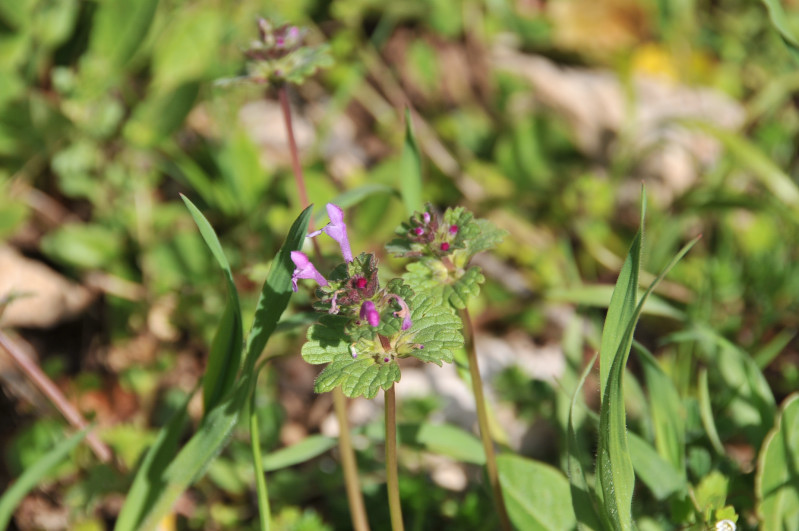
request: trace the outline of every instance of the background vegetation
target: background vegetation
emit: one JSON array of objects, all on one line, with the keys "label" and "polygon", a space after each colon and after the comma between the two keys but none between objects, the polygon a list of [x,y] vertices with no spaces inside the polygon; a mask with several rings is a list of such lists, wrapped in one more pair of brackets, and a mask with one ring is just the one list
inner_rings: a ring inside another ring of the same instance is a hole
[{"label": "background vegetation", "polygon": [[[488,281],[471,310],[487,362],[497,436],[512,451],[566,470],[568,409],[582,371],[598,347],[611,289],[639,223],[640,186],[645,181],[649,196],[641,284],[646,286],[687,241],[701,233],[703,238],[659,286],[640,323],[625,385],[628,428],[685,476],[689,491],[639,469],[632,510],[641,529],[673,529],[693,510],[706,511],[705,526],[731,505],[742,529],[780,529],[799,518],[789,494],[786,520],[768,523],[769,502],[759,488],[780,406],[799,383],[795,333],[799,297],[797,153],[797,65],[763,4],[738,0],[371,1],[140,0],[134,1],[22,0],[0,3],[0,232],[4,253],[14,251],[72,281],[48,291],[31,278],[32,265],[8,266],[2,297],[16,293],[0,321],[82,412],[96,423],[118,462],[103,465],[81,444],[22,501],[13,524],[23,528],[105,529],[113,526],[143,452],[197,386],[226,298],[226,284],[178,193],[191,198],[213,225],[229,260],[248,329],[268,267],[301,209],[293,182],[277,96],[266,87],[213,83],[244,72],[243,50],[256,36],[256,16],[309,27],[308,41],[329,44],[334,64],[290,92],[311,202],[345,206],[353,247],[377,252],[388,267],[403,267],[382,249],[406,214],[400,194],[404,107],[410,106],[423,159],[425,199],[440,207],[463,205],[509,233],[496,252],[478,259]],[[311,392],[316,369],[299,360],[310,300],[302,291],[294,297],[264,355],[275,359],[255,390],[274,517],[281,529],[346,529],[350,526],[326,399]],[[444,392],[404,393],[399,383],[402,499],[408,528],[492,529],[496,519],[469,433],[475,420]],[[169,524],[190,529],[256,528],[255,479],[244,425],[205,474],[177,503]],[[9,484],[65,438],[67,424],[2,355],[0,359],[0,442],[3,448],[0,484]],[[370,521],[379,530],[386,521],[380,414],[354,404],[356,442]],[[598,373],[591,373],[586,384],[577,433],[587,455],[594,454],[597,427],[586,412],[598,404]],[[663,434],[675,403],[682,432]],[[782,23],[788,35],[798,12],[790,1]],[[195,425],[203,410],[198,392],[188,406]],[[46,321],[43,307],[23,308],[38,297],[54,315]],[[275,453],[301,442],[304,454]],[[785,443],[781,464],[798,447]]]}]

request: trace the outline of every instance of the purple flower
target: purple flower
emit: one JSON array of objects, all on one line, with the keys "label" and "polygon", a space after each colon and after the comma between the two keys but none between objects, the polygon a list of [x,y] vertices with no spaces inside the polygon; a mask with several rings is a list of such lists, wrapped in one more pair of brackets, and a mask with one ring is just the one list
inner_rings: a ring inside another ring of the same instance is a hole
[{"label": "purple flower", "polygon": [[394,316],[403,318],[401,329],[404,331],[408,329],[412,326],[411,313],[409,308],[407,304],[402,297],[395,294],[391,294],[390,297],[395,299],[401,308],[401,310],[392,313]]},{"label": "purple flower", "polygon": [[330,221],[330,223],[321,229],[308,234],[307,237],[314,237],[323,232],[338,242],[343,256],[347,262],[353,262],[353,257],[347,234],[347,228],[344,222],[344,214],[342,209],[333,203],[327,203],[326,208]]},{"label": "purple flower", "polygon": [[291,279],[293,292],[298,292],[297,279],[311,279],[316,281],[321,286],[327,286],[328,284],[327,280],[319,273],[309,259],[304,253],[297,251],[292,251],[290,254],[292,262],[296,265]]},{"label": "purple flower", "polygon": [[366,319],[371,326],[376,327],[379,325],[380,317],[378,312],[375,306],[374,302],[366,300],[362,305],[360,312],[360,319]]}]

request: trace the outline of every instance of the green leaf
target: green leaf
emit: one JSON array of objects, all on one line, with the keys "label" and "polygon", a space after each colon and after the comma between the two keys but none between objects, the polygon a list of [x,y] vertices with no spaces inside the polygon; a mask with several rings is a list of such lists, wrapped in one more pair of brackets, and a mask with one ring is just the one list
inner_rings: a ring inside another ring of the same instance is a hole
[{"label": "green leaf", "polygon": [[275,330],[280,317],[287,306],[292,293],[290,279],[295,266],[290,257],[291,251],[300,250],[305,240],[313,206],[308,206],[298,217],[289,230],[286,240],[280,249],[272,263],[267,279],[263,285],[257,304],[253,323],[249,332],[245,351],[244,370],[249,371],[254,367],[257,360],[263,351],[268,339]]},{"label": "green leaf", "polygon": [[753,143],[740,134],[728,131],[704,122],[684,121],[686,125],[692,126],[715,137],[723,144],[730,156],[736,160],[742,169],[748,169],[771,192],[776,200],[793,207],[799,206],[799,188],[792,178],[781,169],[764,153]]},{"label": "green leaf", "polygon": [[781,531],[787,529],[799,529],[799,451],[799,394],[793,393],[784,402],[775,427],[767,436],[760,453],[758,460],[755,488],[757,503],[757,512],[763,531]]},{"label": "green leaf", "polygon": [[642,364],[647,385],[651,415],[655,436],[655,446],[660,456],[671,464],[674,472],[685,478],[685,436],[686,414],[678,392],[671,379],[661,368],[658,362],[650,352],[642,345],[636,342],[635,347]]},{"label": "green leaf", "polygon": [[[136,479],[115,528],[122,531],[144,529],[154,529],[184,490],[200,477],[211,461],[227,444],[252,391],[255,362],[275,327],[289,300],[291,268],[287,271],[286,259],[292,250],[299,249],[306,233],[310,212],[310,206],[295,221],[273,264],[262,292],[253,326],[250,332],[242,377],[236,382],[233,388],[211,411],[207,412],[199,429],[172,461],[169,447],[177,443],[179,423],[175,420],[162,430],[155,444],[148,453]],[[185,416],[185,406],[180,414]]]},{"label": "green leaf", "polygon": [[203,400],[206,413],[212,409],[215,405],[232,387],[241,362],[243,343],[243,325],[238,295],[231,269],[217,236],[210,224],[196,206],[186,196],[181,196],[199,229],[206,244],[222,269],[227,281],[228,293],[227,303],[212,343],[203,382]]},{"label": "green leaf", "polygon": [[200,84],[196,82],[187,82],[168,90],[149,94],[147,98],[134,109],[132,116],[125,125],[123,133],[126,140],[138,146],[149,148],[154,148],[161,143],[182,125],[186,117],[193,107],[199,93]]},{"label": "green leaf", "polygon": [[526,531],[565,531],[576,528],[576,524],[568,481],[560,471],[546,464],[513,455],[502,455],[497,457],[499,477],[510,519],[517,528]]},{"label": "green leaf", "polygon": [[572,397],[569,412],[567,431],[568,472],[571,497],[578,528],[582,530],[601,531],[604,527],[601,522],[595,491],[588,486],[582,464],[588,462],[582,451],[582,447],[577,437],[576,429],[574,425],[574,415],[578,399],[581,395],[582,388],[596,361],[596,353],[584,370]]},{"label": "green leaf", "polygon": [[406,107],[405,116],[405,138],[404,147],[400,161],[400,167],[398,173],[401,195],[407,211],[410,216],[412,213],[423,210],[422,191],[422,182],[421,159],[418,146],[413,132],[411,115],[410,110]]},{"label": "green leaf", "polygon": [[475,266],[460,272],[460,276],[455,276],[458,272],[450,272],[440,261],[433,259],[424,259],[417,262],[411,262],[406,265],[406,272],[403,277],[415,292],[424,292],[444,304],[450,304],[457,309],[465,309],[470,298],[478,296],[480,292],[480,286],[485,280],[480,268]]},{"label": "green leaf", "polygon": [[699,372],[697,384],[697,397],[700,413],[701,420],[711,444],[716,452],[721,456],[727,455],[718,433],[711,405],[707,369],[703,367]]},{"label": "green leaf", "polygon": [[472,434],[454,425],[444,424],[420,423],[422,424],[403,424],[398,427],[399,438],[402,444],[414,445],[437,455],[443,455],[454,459],[458,461],[483,466],[486,461],[485,452],[479,439]]},{"label": "green leaf", "polygon": [[[621,319],[609,328],[616,338],[609,344],[617,346],[608,375],[600,410],[600,419],[597,467],[606,515],[615,530],[629,530],[633,528],[631,505],[635,478],[628,446],[623,391],[623,377],[632,342],[634,331],[646,300],[657,285],[674,266],[700,238],[696,238],[684,246],[651,284],[631,313],[622,312],[619,306],[627,304],[628,296],[616,298],[616,318]],[[630,278],[637,277],[640,264],[640,239],[642,233],[640,230],[623,269],[627,273],[621,276],[617,286],[635,298],[636,286],[630,282]],[[623,334],[616,335],[619,329],[623,329]],[[607,345],[603,336],[602,345]],[[612,318],[609,309],[608,319]],[[606,321],[605,331],[609,329]]]},{"label": "green leaf", "polygon": [[[259,522],[261,531],[268,531],[270,527],[271,515],[271,511],[269,503],[267,482],[265,477],[261,447],[261,440],[256,399],[256,392],[252,391],[250,395],[249,417],[250,437],[250,442],[252,457],[253,471],[255,475],[256,483],[256,494],[259,510]],[[255,381],[257,387],[257,379],[258,369],[255,369],[256,376]]]},{"label": "green leaf", "polygon": [[62,226],[44,237],[41,244],[43,252],[51,259],[74,267],[85,269],[104,268],[119,258],[124,250],[124,239],[118,231],[101,225],[90,225],[79,223],[69,223]]},{"label": "green leaf", "polygon": [[164,488],[166,483],[163,472],[176,455],[181,437],[188,418],[187,408],[191,395],[189,395],[181,407],[160,431],[154,443],[147,452],[138,469],[132,485],[126,496],[124,504],[114,527],[115,531],[134,531],[140,529],[142,521]]},{"label": "green leaf", "polygon": [[646,441],[634,433],[628,433],[628,439],[630,456],[635,470],[636,476],[640,478],[658,500],[664,500],[674,493],[685,491],[687,487],[686,479],[681,476],[669,462],[660,456],[654,448]]},{"label": "green leaf", "polygon": [[780,0],[762,0],[768,11],[772,24],[779,33],[784,43],[795,60],[799,62],[799,41],[791,28],[786,14],[783,8]]},{"label": "green leaf", "polygon": [[58,444],[34,464],[26,469],[5,491],[0,498],[0,529],[7,529],[18,505],[33,488],[46,478],[49,472],[69,456],[70,452],[86,437],[90,428],[84,428]]},{"label": "green leaf", "polygon": [[[339,385],[347,397],[363,396],[374,398],[380,388],[387,389],[401,377],[396,358],[412,356],[422,361],[440,364],[454,360],[454,350],[462,347],[461,321],[435,297],[420,290],[408,302],[411,311],[412,327],[401,331],[399,318],[382,318],[377,334],[360,335],[354,339],[350,337],[347,326],[351,319],[341,315],[323,315],[318,323],[309,328],[307,336],[308,341],[302,347],[302,357],[311,364],[329,364],[319,375],[315,384],[315,391],[320,393],[329,391]],[[390,346],[387,352],[378,334],[384,337]],[[397,292],[400,288],[391,288],[389,292]],[[396,285],[404,285],[401,281],[395,280]]]},{"label": "green leaf", "polygon": [[154,17],[159,0],[119,0],[100,3],[98,9],[93,18],[93,24],[89,46],[90,53],[103,58],[105,69],[121,69],[130,59],[145,39]]},{"label": "green leaf", "polygon": [[306,462],[323,454],[337,445],[337,440],[333,438],[320,435],[312,435],[299,442],[290,446],[269,453],[263,460],[263,470],[269,472],[285,468]]},{"label": "green leaf", "polygon": [[613,361],[622,345],[622,338],[634,312],[638,298],[638,287],[646,206],[646,195],[642,190],[640,227],[629,250],[611,297],[603,330],[600,349],[600,396],[604,399],[606,386]]},{"label": "green leaf", "polygon": [[215,61],[217,52],[221,45],[223,19],[216,10],[208,8],[203,9],[196,5],[192,8],[187,6],[180,9],[179,16],[171,16],[171,23],[154,48],[152,61],[153,77],[153,85],[160,91],[169,90],[189,81],[202,81],[210,67]]},{"label": "green leaf", "polygon": [[[583,305],[592,307],[607,308],[615,287],[608,285],[600,285],[583,285],[571,288],[564,288],[548,290],[544,295],[548,301]],[[671,305],[660,297],[654,295],[649,298],[643,310],[644,314],[654,316],[665,317],[679,321],[685,320],[685,314]]]}]

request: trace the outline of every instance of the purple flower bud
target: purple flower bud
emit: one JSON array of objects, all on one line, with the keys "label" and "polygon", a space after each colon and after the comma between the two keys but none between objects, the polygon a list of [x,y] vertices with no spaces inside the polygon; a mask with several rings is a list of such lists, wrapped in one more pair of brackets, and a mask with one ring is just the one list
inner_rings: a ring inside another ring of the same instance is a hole
[{"label": "purple flower bud", "polygon": [[378,326],[380,321],[380,317],[378,312],[373,301],[365,301],[361,307],[360,314],[361,319],[366,319],[369,324],[374,327]]},{"label": "purple flower bud", "polygon": [[353,257],[347,234],[347,228],[344,222],[344,214],[342,209],[336,205],[328,202],[326,208],[330,221],[330,223],[321,229],[308,234],[307,237],[314,237],[323,232],[338,242],[344,259],[348,262],[353,262]]},{"label": "purple flower bud", "polygon": [[391,360],[390,359],[389,357],[384,357],[384,362],[387,363]]},{"label": "purple flower bud", "polygon": [[316,281],[321,286],[327,286],[328,284],[327,280],[319,273],[309,259],[304,253],[297,251],[293,251],[290,253],[291,259],[296,266],[291,279],[293,292],[298,292],[297,279],[311,279]]},{"label": "purple flower bud", "polygon": [[395,299],[398,304],[400,305],[401,309],[400,311],[393,312],[394,316],[403,318],[401,329],[404,331],[408,329],[412,326],[411,313],[409,308],[407,304],[402,297],[391,293],[390,297]]},{"label": "purple flower bud", "polygon": [[424,212],[422,215],[423,220],[425,224],[426,224],[430,223],[431,217],[430,213],[428,212]]},{"label": "purple flower bud", "polygon": [[356,288],[360,289],[364,289],[367,287],[368,283],[367,279],[360,276],[356,278],[354,283]]},{"label": "purple flower bud", "polygon": [[449,226],[449,233],[453,235],[457,233],[458,231],[458,226],[454,224]]},{"label": "purple flower bud", "polygon": [[414,229],[414,233],[418,236],[422,236],[420,235],[424,234],[424,229],[421,227],[417,227]]},{"label": "purple flower bud", "polygon": [[441,251],[448,251],[450,247],[450,244],[447,242],[443,242],[440,246]]}]

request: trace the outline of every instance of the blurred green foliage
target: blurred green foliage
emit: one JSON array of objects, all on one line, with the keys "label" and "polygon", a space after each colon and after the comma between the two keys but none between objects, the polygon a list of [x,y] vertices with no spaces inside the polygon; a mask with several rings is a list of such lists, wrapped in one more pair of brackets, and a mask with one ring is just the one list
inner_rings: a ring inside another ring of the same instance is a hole
[{"label": "blurred green foliage", "polygon": [[[63,379],[96,372],[134,394],[137,410],[103,435],[130,471],[192,386],[174,384],[186,358],[205,358],[226,303],[226,286],[178,194],[187,194],[209,218],[229,260],[247,328],[268,265],[300,210],[287,162],[255,140],[239,115],[244,104],[275,96],[264,86],[216,86],[212,81],[245,73],[243,51],[254,38],[256,16],[310,27],[311,42],[328,42],[336,63],[305,86],[291,88],[297,107],[317,131],[304,156],[310,196],[318,204],[345,198],[354,247],[379,252],[406,213],[400,197],[404,105],[408,103],[424,118],[425,130],[417,129],[424,177],[423,198],[441,206],[463,204],[510,233],[496,255],[508,269],[486,273],[488,282],[474,312],[492,332],[520,330],[539,343],[562,341],[568,362],[557,386],[510,370],[495,381],[503,404],[512,406],[523,423],[549,429],[556,441],[535,458],[565,468],[568,406],[584,364],[583,349],[596,350],[607,300],[596,295],[613,282],[639,221],[630,190],[640,188],[633,171],[643,158],[620,133],[602,157],[585,153],[567,117],[534,101],[534,90],[520,73],[492,68],[492,47],[505,42],[563,65],[606,69],[626,81],[639,72],[658,76],[670,83],[713,88],[736,99],[744,112],[742,128],[718,134],[721,157],[668,202],[650,204],[642,285],[664,266],[685,242],[701,232],[704,237],[655,294],[669,310],[643,315],[638,338],[657,358],[658,369],[634,357],[627,375],[628,427],[692,486],[693,500],[684,492],[665,493],[639,481],[632,506],[643,530],[710,523],[733,504],[742,530],[756,527],[758,512],[789,492],[762,497],[758,484],[782,473],[774,455],[784,451],[773,434],[778,419],[795,428],[795,400],[786,402],[784,419],[777,407],[799,383],[795,331],[799,325],[799,218],[796,200],[799,74],[797,66],[762,4],[737,0],[616,0],[594,8],[605,29],[586,31],[578,14],[589,2],[372,1],[62,0],[0,1],[0,238],[44,259],[79,282],[97,271],[140,287],[135,296],[111,289],[104,294],[102,352],[149,334],[153,308],[166,304],[176,336],[159,338],[155,359],[118,370],[78,360]],[[277,529],[345,529],[349,523],[338,462],[327,452],[269,474]],[[198,507],[191,518],[179,517],[181,528],[244,528],[255,526],[250,498],[254,483],[244,431],[239,431],[192,492]],[[423,467],[400,474],[409,528],[495,528],[488,498],[478,481],[459,492],[433,487]],[[133,475],[97,465],[81,451],[50,474],[75,528],[103,528],[104,499],[129,490]],[[4,450],[7,475],[14,478],[53,447],[62,434],[60,421],[27,415]],[[277,450],[290,415],[280,400],[280,378],[272,373],[257,391],[263,450]],[[365,428],[359,458],[371,521],[387,522],[379,460],[380,439]],[[331,178],[339,122],[355,127],[354,143],[368,148],[353,172]],[[553,311],[567,303],[587,319],[571,344],[552,332]],[[296,355],[301,328],[287,324],[266,351],[269,356]],[[659,388],[685,419],[684,432],[668,440]],[[434,417],[439,405],[420,401],[409,408],[407,421],[420,425]],[[446,453],[446,445],[425,446],[410,429],[407,464],[425,452]],[[581,410],[575,418],[579,435],[594,441],[597,425]],[[784,27],[797,28],[798,12],[787,9]],[[753,472],[758,456],[769,466],[757,482]],[[307,310],[308,298],[298,294],[292,312]],[[399,270],[401,263],[387,256],[384,263]]]}]

